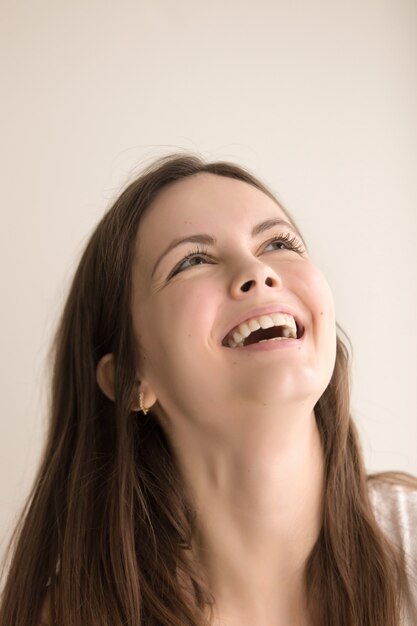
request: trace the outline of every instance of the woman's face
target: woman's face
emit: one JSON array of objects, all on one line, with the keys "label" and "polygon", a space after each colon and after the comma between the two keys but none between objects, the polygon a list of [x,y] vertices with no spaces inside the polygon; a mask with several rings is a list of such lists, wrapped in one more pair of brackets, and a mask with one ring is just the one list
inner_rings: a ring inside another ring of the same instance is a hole
[{"label": "woman's face", "polygon": [[[174,183],[162,190],[144,215],[139,228],[133,272],[133,321],[139,356],[138,376],[157,397],[156,413],[174,420],[176,415],[202,423],[206,420],[221,420],[266,409],[304,405],[311,410],[327,386],[333,372],[336,350],[336,336],[333,298],[325,278],[306,253],[301,238],[290,224],[283,210],[263,192],[242,181],[206,173],[200,173]],[[291,327],[291,318],[276,317],[279,312],[290,314],[295,318],[301,338],[255,341],[283,332],[275,328],[254,332],[242,343],[233,331],[246,321],[246,326],[240,327],[241,335],[258,326],[269,325],[268,313],[275,313],[272,323]]]}]

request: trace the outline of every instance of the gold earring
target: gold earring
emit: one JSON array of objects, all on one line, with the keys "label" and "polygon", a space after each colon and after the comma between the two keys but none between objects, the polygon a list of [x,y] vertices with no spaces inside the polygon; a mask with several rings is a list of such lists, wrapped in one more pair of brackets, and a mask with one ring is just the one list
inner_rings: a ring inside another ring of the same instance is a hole
[{"label": "gold earring", "polygon": [[144,414],[145,416],[148,412],[148,410],[144,405],[144,394],[145,393],[141,392],[139,394],[139,398],[140,412],[141,410]]}]

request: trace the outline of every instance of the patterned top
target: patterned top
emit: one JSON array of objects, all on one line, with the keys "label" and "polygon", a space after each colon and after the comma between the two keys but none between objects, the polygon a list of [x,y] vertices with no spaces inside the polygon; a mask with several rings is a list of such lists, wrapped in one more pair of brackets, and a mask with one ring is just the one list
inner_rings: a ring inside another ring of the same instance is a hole
[{"label": "patterned top", "polygon": [[407,604],[404,608],[403,618],[402,622],[403,626],[417,626],[417,490],[405,486],[392,484],[372,479],[369,484],[369,491],[376,518],[380,526],[392,543],[402,547],[405,554],[409,587]]}]

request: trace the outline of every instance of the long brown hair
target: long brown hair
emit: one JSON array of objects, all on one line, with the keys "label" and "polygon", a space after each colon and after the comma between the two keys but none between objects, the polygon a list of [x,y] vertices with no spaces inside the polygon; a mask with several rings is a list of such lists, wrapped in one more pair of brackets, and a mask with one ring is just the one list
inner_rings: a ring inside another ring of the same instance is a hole
[{"label": "long brown hair", "polygon": [[[192,503],[187,499],[167,437],[154,416],[138,417],[131,410],[133,394],[136,388],[134,346],[131,313],[131,276],[134,244],[141,216],[163,187],[184,177],[203,172],[239,179],[260,189],[277,202],[270,190],[245,169],[226,162],[206,163],[196,155],[174,154],[158,160],[126,188],[97,226],[86,247],[74,278],[54,343],[50,427],[43,457],[31,492],[9,546],[11,557],[0,612],[1,626],[33,626],[39,623],[41,607],[47,593],[50,601],[50,622],[62,626],[199,626],[210,623],[210,608],[214,600],[189,556],[195,521]],[[390,544],[378,525],[369,500],[367,479],[357,432],[349,412],[349,352],[342,339],[343,331],[338,325],[336,363],[330,383],[314,409],[325,456],[325,491],[322,529],[305,567],[305,591],[313,626],[400,626],[400,607],[407,587],[403,553]],[[115,403],[106,398],[96,384],[96,367],[101,357],[110,352],[115,355]]]}]

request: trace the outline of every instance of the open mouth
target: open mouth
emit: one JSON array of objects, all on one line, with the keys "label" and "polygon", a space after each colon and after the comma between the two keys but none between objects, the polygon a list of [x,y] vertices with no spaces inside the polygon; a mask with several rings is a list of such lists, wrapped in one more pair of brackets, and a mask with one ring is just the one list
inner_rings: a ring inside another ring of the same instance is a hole
[{"label": "open mouth", "polygon": [[300,340],[304,334],[304,327],[291,315],[280,313],[272,313],[258,318],[253,318],[248,320],[231,330],[224,338],[222,342],[223,346],[231,348],[237,348],[268,341],[277,341],[287,339]]}]

